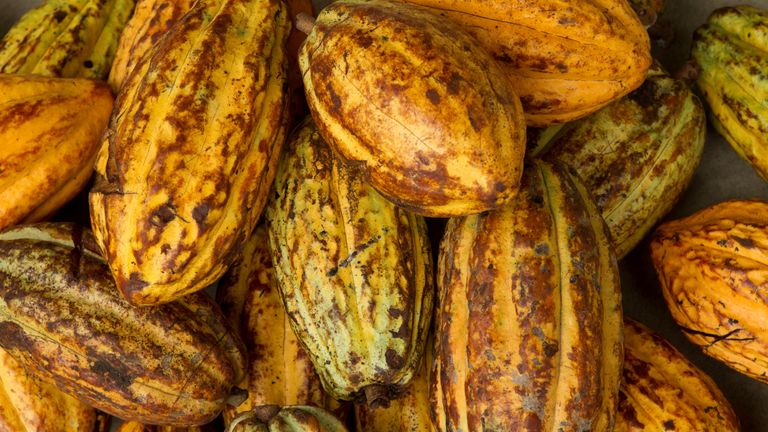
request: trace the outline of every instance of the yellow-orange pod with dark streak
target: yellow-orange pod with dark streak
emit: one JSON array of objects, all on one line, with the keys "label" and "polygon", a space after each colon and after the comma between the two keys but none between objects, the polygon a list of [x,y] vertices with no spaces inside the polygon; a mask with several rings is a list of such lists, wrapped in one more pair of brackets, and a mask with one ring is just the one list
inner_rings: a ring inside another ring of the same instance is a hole
[{"label": "yellow-orange pod with dark streak", "polygon": [[703,349],[704,353],[757,380],[768,382],[768,303],[763,294],[768,285],[768,202],[755,200],[732,200],[715,204],[687,217],[665,223],[656,230],[651,240],[651,257],[661,285],[664,298],[674,319],[689,340]]},{"label": "yellow-orange pod with dark streak", "polygon": [[285,44],[291,27],[284,2],[277,0],[199,0],[150,50],[131,72],[121,91],[96,162],[96,183],[90,195],[91,224],[121,293],[134,305],[148,305],[168,302],[206,287],[222,276],[257,223],[269,192],[286,133],[287,112]]},{"label": "yellow-orange pod with dark streak", "polygon": [[733,410],[712,379],[690,362],[666,340],[643,325],[625,317],[624,324],[624,359],[623,380],[619,397],[619,407],[615,432],[650,432],[667,431],[690,432],[739,432],[739,422]]},{"label": "yellow-orange pod with dark streak", "polygon": [[506,76],[487,52],[461,28],[425,8],[401,2],[378,0],[345,0],[335,2],[321,11],[299,54],[308,104],[322,136],[348,163],[363,169],[369,182],[379,193],[403,208],[428,216],[451,216],[472,214],[498,207],[512,199],[518,188],[525,146],[525,125],[521,105]]},{"label": "yellow-orange pod with dark streak", "polygon": [[51,215],[79,192],[91,177],[101,136],[108,123],[113,104],[113,98],[107,86],[92,80],[53,78],[39,76],[0,74],[0,176],[0,229],[19,223],[40,221]]},{"label": "yellow-orange pod with dark streak", "polygon": [[562,166],[535,160],[526,165],[519,195],[509,204],[497,210],[467,217],[449,219],[441,245],[438,261],[438,305],[435,335],[435,361],[430,378],[431,398],[439,431],[582,431],[603,432],[612,430],[616,413],[622,362],[621,305],[617,264],[611,250],[606,227],[587,189]]},{"label": "yellow-orange pod with dark streak", "polygon": [[310,359],[299,342],[292,329],[281,298],[269,248],[266,226],[258,225],[246,243],[239,258],[219,282],[216,297],[233,328],[238,329],[248,351],[249,363],[245,379],[237,386],[248,391],[247,400],[235,407],[226,407],[224,413],[224,422],[228,425],[235,416],[261,405],[308,405],[320,407],[333,412],[341,417],[345,416],[348,407],[334,400],[325,392]]},{"label": "yellow-orange pod with dark streak", "polygon": [[190,426],[208,423],[219,414],[230,397],[233,387],[243,378],[246,360],[242,342],[231,330],[217,305],[203,293],[192,294],[177,301],[153,307],[133,307],[120,295],[90,231],[70,224],[50,223],[18,226],[0,233],[0,346],[25,368],[45,381],[99,409],[120,418],[150,424]]},{"label": "yellow-orange pod with dark streak", "polygon": [[265,212],[273,261],[282,299],[291,325],[310,358],[327,392],[336,399],[380,405],[397,396],[411,380],[421,364],[431,318],[434,293],[431,251],[424,218],[394,205],[368,185],[362,172],[340,162],[323,140],[310,117],[294,133],[279,166],[271,198]]},{"label": "yellow-orange pod with dark streak", "polygon": [[651,64],[650,44],[647,32],[626,0],[523,0],[509,1],[487,0],[406,0],[409,2],[431,7],[443,17],[459,24],[485,47],[501,66],[522,102],[528,125],[538,126],[569,121],[586,115],[635,89],[642,83]]},{"label": "yellow-orange pod with dark streak", "polygon": [[96,410],[72,396],[62,392],[54,386],[43,381],[25,369],[4,350],[0,348],[0,431],[15,432],[96,432]]}]

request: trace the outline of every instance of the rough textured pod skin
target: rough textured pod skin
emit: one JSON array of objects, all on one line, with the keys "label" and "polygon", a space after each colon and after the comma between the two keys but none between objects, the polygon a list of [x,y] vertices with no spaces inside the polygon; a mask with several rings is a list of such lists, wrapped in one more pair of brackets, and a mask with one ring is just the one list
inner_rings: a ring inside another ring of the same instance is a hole
[{"label": "rough textured pod skin", "polygon": [[612,101],[625,95],[641,84],[652,62],[648,34],[634,12],[625,0],[530,0],[508,1],[486,0],[406,0],[411,3],[432,7],[443,16],[459,24],[485,47],[501,66],[522,102],[528,126],[541,126],[569,121],[589,114]]},{"label": "rough textured pod skin", "polygon": [[435,430],[431,418],[429,394],[429,384],[428,379],[433,357],[432,352],[432,343],[430,340],[425,351],[424,360],[418,371],[411,382],[397,399],[392,400],[389,407],[372,407],[362,404],[355,405],[355,419],[357,431],[376,432],[423,432]]},{"label": "rough textured pod skin", "polygon": [[768,382],[768,338],[767,329],[768,305],[763,294],[768,281],[768,203],[760,201],[734,200],[716,204],[685,218],[667,222],[657,229],[651,240],[651,257],[660,281],[664,297],[673,317],[688,339],[701,347],[704,353],[757,380]]},{"label": "rough textured pod skin", "polygon": [[452,216],[478,213],[501,205],[515,196],[521,174],[525,143],[525,125],[519,100],[499,66],[469,35],[457,26],[424,8],[408,4],[381,0],[345,0],[335,2],[321,11],[299,54],[308,105],[323,137],[344,159],[364,169],[370,183],[383,195],[403,208],[428,216]]},{"label": "rough textured pod skin", "polygon": [[134,308],[118,294],[106,263],[98,255],[95,241],[89,231],[67,224],[40,224],[16,227],[0,233],[0,346],[27,369],[66,392],[103,411],[124,419],[150,424],[186,426],[208,423],[220,413],[233,386],[243,378],[245,363],[245,350],[239,338],[231,332],[218,306],[204,294],[189,295],[179,301],[150,308]]},{"label": "rough textured pod skin", "polygon": [[279,167],[272,196],[265,212],[275,271],[290,324],[310,358],[327,392],[335,399],[386,405],[387,401],[401,392],[412,378],[421,363],[431,315],[434,294],[431,253],[424,218],[391,204],[365,182],[363,175],[340,162],[323,140],[309,117],[294,133]]},{"label": "rough textured pod skin", "polygon": [[118,93],[126,77],[135,66],[150,49],[175,22],[190,10],[195,0],[137,0],[136,7],[134,12],[121,34],[109,75],[108,82],[114,93]]},{"label": "rough textured pod skin", "polygon": [[699,100],[682,80],[673,79],[657,66],[651,69],[645,82],[634,92],[585,118],[543,130],[529,141],[529,155],[563,162],[574,168],[590,191],[610,231],[616,256],[620,259],[636,246],[640,241],[675,204],[688,186],[701,159],[706,133],[706,116]]},{"label": "rough textured pod skin", "polygon": [[305,432],[309,431],[316,432],[347,432],[347,428],[336,418],[330,413],[318,407],[297,405],[281,407],[276,405],[262,405],[238,416],[228,428],[226,432]]},{"label": "rough textured pod skin", "polygon": [[134,0],[46,0],[42,5],[30,10],[18,20],[0,42],[0,73],[33,74],[58,77],[81,77],[105,80],[109,72],[120,35],[134,8]]},{"label": "rough textured pod skin", "polygon": [[648,432],[671,431],[706,432],[739,432],[739,422],[729,403],[717,387],[714,381],[689,361],[666,340],[638,322],[625,318],[624,325],[624,367],[615,432]]},{"label": "rough textured pod skin", "polygon": [[293,332],[281,298],[269,248],[266,226],[262,224],[258,226],[245,244],[241,255],[219,282],[217,292],[217,301],[233,327],[238,329],[248,351],[249,362],[247,376],[237,387],[248,390],[248,398],[238,406],[225,408],[224,419],[227,425],[237,415],[262,405],[309,405],[321,407],[343,417],[344,411],[340,405],[326,394],[310,360]]},{"label": "rough textured pod skin", "polygon": [[285,87],[285,43],[290,27],[284,3],[278,0],[201,0],[161,38],[131,73],[120,95],[96,163],[96,183],[89,197],[93,230],[122,293],[132,304],[147,305],[168,302],[211,285],[225,272],[258,220],[266,200],[286,134],[287,102]]},{"label": "rough textured pod skin", "polygon": [[438,261],[438,300],[435,358],[430,378],[430,392],[439,431],[612,431],[617,404],[622,362],[621,306],[618,269],[611,250],[605,224],[585,187],[562,166],[534,160],[525,169],[520,194],[509,204],[495,211],[449,220],[441,243]]},{"label": "rough textured pod skin", "polygon": [[46,383],[27,371],[6,352],[0,348],[0,432],[96,432],[94,428],[96,424],[96,410],[71,396],[63,393],[51,384]]},{"label": "rough textured pod skin", "polygon": [[768,99],[768,11],[748,6],[737,6],[718,9],[711,14],[706,24],[700,27],[694,34],[691,54],[699,70],[697,83],[711,110],[710,118],[715,128],[731,145],[764,179],[768,179],[768,116],[764,102]]},{"label": "rough textured pod skin", "polygon": [[45,218],[53,213],[78,193],[90,178],[93,172],[93,165],[99,146],[101,135],[107,124],[113,104],[113,99],[107,86],[92,80],[80,79],[58,79],[38,76],[0,75],[0,147],[0,229],[22,222],[34,222]]}]

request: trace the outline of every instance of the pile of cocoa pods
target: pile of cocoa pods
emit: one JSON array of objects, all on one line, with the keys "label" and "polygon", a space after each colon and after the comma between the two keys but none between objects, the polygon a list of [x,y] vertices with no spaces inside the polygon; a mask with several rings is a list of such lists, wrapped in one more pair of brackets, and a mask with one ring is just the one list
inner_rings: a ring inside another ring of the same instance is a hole
[{"label": "pile of cocoa pods", "polygon": [[675,220],[667,216],[688,189],[701,161],[709,123],[762,178],[768,179],[768,10],[746,5],[716,9],[696,31],[685,70],[668,72],[651,55],[665,17],[661,0],[338,0],[317,8],[308,0],[44,0],[21,17],[0,41],[0,431],[384,431],[739,431],[739,418],[714,381],[656,332],[623,314],[619,261],[633,251],[652,261],[671,320],[707,355],[756,380],[768,383],[768,200],[726,200]]}]

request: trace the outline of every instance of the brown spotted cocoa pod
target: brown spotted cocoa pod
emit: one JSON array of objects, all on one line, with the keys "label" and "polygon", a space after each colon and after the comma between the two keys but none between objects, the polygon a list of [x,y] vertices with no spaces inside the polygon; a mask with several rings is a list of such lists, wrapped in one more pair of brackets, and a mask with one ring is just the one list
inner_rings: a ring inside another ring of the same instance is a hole
[{"label": "brown spotted cocoa pod", "polygon": [[714,382],[663,338],[638,322],[624,318],[624,357],[623,380],[619,396],[619,406],[615,432],[647,432],[670,431],[710,432],[739,432],[739,422],[733,410]]},{"label": "brown spotted cocoa pod", "polygon": [[450,216],[472,214],[498,207],[515,196],[521,174],[525,143],[525,127],[521,105],[506,76],[489,55],[462,29],[425,8],[400,2],[380,0],[345,0],[335,2],[321,11],[299,54],[308,104],[322,136],[345,160],[363,170],[369,182],[379,193],[403,208],[428,216]]},{"label": "brown spotted cocoa pod", "polygon": [[69,224],[40,224],[16,227],[0,233],[0,344],[15,360],[47,382],[97,408],[118,417],[143,423],[188,426],[208,423],[221,411],[234,385],[243,378],[245,363],[245,351],[239,338],[231,332],[218,306],[203,293],[187,296],[175,302],[149,308],[133,307],[119,294],[106,264],[100,256],[91,232]]},{"label": "brown spotted cocoa pod", "polygon": [[277,0],[199,0],[145,55],[124,83],[96,162],[96,183],[90,195],[91,224],[120,291],[132,304],[147,305],[167,302],[207,287],[222,276],[257,223],[268,194],[286,134],[287,102],[285,88],[285,44],[290,27],[284,2]]},{"label": "brown spotted cocoa pod", "polygon": [[242,414],[235,418],[226,431],[229,432],[347,432],[347,428],[336,418],[330,413],[318,407],[297,405],[281,407],[276,405],[262,405]]},{"label": "brown spotted cocoa pod", "polygon": [[495,211],[467,217],[450,219],[441,243],[438,261],[438,304],[435,338],[435,361],[430,377],[431,399],[439,431],[612,431],[616,413],[622,361],[621,324],[621,305],[618,269],[610,245],[605,224],[585,187],[561,165],[534,160],[525,169],[520,194],[509,204]]},{"label": "brown spotted cocoa pod", "polygon": [[364,174],[340,162],[323,140],[309,117],[294,133],[279,166],[272,196],[265,212],[273,260],[281,294],[291,325],[310,358],[327,392],[336,399],[381,404],[399,394],[412,378],[421,363],[431,315],[434,295],[431,250],[424,219],[389,202],[366,183]]},{"label": "brown spotted cocoa pod", "polygon": [[0,431],[19,432],[96,432],[96,410],[88,405],[71,396],[64,393],[54,386],[43,381],[25,369],[4,350],[0,348]]},{"label": "brown spotted cocoa pod", "polygon": [[768,287],[768,202],[753,200],[733,200],[716,204],[684,218],[663,223],[656,231],[651,240],[651,257],[661,285],[664,298],[674,319],[689,340],[703,349],[704,353],[755,379],[768,383],[768,336],[767,330],[768,304],[762,292]]}]

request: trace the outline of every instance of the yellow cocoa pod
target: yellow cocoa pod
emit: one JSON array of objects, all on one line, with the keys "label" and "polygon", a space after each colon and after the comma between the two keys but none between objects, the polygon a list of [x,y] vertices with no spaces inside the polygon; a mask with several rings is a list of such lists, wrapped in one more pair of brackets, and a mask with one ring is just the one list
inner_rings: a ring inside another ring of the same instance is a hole
[{"label": "yellow cocoa pod", "polygon": [[19,225],[0,234],[0,346],[25,368],[66,393],[74,395],[94,407],[120,418],[150,424],[192,426],[208,423],[220,413],[234,385],[242,379],[245,366],[245,350],[239,338],[229,328],[218,306],[204,293],[189,295],[178,301],[149,308],[133,307],[119,294],[106,264],[100,257],[95,240],[89,231],[70,224]]},{"label": "yellow cocoa pod", "polygon": [[77,194],[91,177],[101,135],[106,127],[113,104],[113,99],[107,86],[92,80],[51,78],[41,76],[0,74],[0,143],[0,212],[0,229],[22,222],[36,222],[49,216]]},{"label": "yellow cocoa pod", "polygon": [[102,80],[106,79],[112,63],[120,35],[134,8],[134,0],[45,0],[43,4],[30,10],[19,19],[0,42],[0,73],[33,74],[58,77],[82,77]]},{"label": "yellow cocoa pod", "polygon": [[765,228],[768,223],[768,202],[754,200],[732,200],[716,204],[687,217],[662,224],[653,235],[651,242],[651,257],[660,281],[664,298],[674,319],[689,340],[703,349],[704,353],[757,380],[768,383],[768,305],[762,293],[768,286],[768,235]]},{"label": "yellow cocoa pod", "polygon": [[96,420],[96,410],[75,398],[62,392],[54,386],[43,381],[25,369],[4,350],[0,348],[0,430],[12,432],[95,432]]},{"label": "yellow cocoa pod", "polygon": [[520,102],[504,73],[488,54],[465,32],[456,25],[424,8],[399,2],[380,0],[345,0],[335,2],[321,11],[299,54],[299,64],[303,73],[308,105],[323,137],[346,161],[362,168],[371,185],[386,198],[411,211],[430,216],[450,216],[472,214],[498,207],[516,195],[521,174],[525,143],[525,126]]},{"label": "yellow cocoa pod", "polygon": [[321,383],[308,356],[300,344],[292,329],[281,298],[269,248],[266,226],[262,224],[257,227],[244,246],[240,257],[218,283],[217,300],[233,328],[238,329],[249,353],[248,373],[238,387],[248,391],[248,398],[236,407],[226,407],[224,413],[225,424],[229,424],[237,415],[262,405],[312,405],[331,411],[341,418],[345,417],[347,407],[334,400],[323,391]]},{"label": "yellow cocoa pod", "polygon": [[115,429],[115,432],[200,432],[213,431],[216,429],[210,428],[193,426],[191,427],[182,427],[164,426],[148,425],[133,421],[128,421],[123,423]]},{"label": "yellow cocoa pod", "polygon": [[634,320],[624,318],[624,359],[623,380],[619,397],[619,406],[615,432],[647,432],[670,431],[711,432],[739,432],[739,422],[730,405],[712,380],[659,335]]},{"label": "yellow cocoa pod", "polygon": [[347,432],[346,427],[330,413],[318,407],[306,406],[290,406],[282,407],[275,405],[263,405],[240,415],[227,427],[227,432]]},{"label": "yellow cocoa pod", "polygon": [[138,0],[134,12],[121,34],[109,75],[108,82],[114,93],[118,93],[127,75],[148,51],[175,22],[192,7],[194,0]]},{"label": "yellow cocoa pod", "polygon": [[147,305],[168,302],[206,287],[221,277],[256,224],[265,203],[285,137],[287,117],[287,98],[285,92],[285,43],[290,26],[285,7],[281,0],[200,0],[161,38],[138,64],[123,86],[96,162],[96,183],[90,195],[91,223],[120,291],[132,304]]},{"label": "yellow cocoa pod", "polygon": [[606,228],[588,190],[561,165],[534,160],[525,167],[520,194],[509,204],[492,212],[449,220],[442,240],[438,262],[438,300],[435,336],[435,359],[430,378],[432,405],[436,411],[437,428],[441,431],[582,431],[603,432],[612,430],[616,413],[622,362],[621,323],[621,304],[617,264],[611,250]]},{"label": "yellow cocoa pod", "polygon": [[382,405],[401,392],[412,378],[421,363],[433,304],[433,281],[431,252],[424,219],[389,202],[368,185],[362,172],[341,163],[323,140],[310,118],[296,130],[280,163],[272,197],[265,212],[269,234],[269,241],[280,291],[291,325],[310,358],[327,392],[335,399]]},{"label": "yellow cocoa pod", "polygon": [[409,2],[431,7],[444,16],[460,25],[488,50],[501,66],[522,102],[528,125],[538,126],[569,121],[589,114],[638,87],[643,81],[652,61],[648,34],[629,4],[624,0],[531,0],[509,1],[487,0],[406,0]]}]

